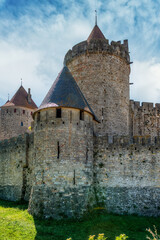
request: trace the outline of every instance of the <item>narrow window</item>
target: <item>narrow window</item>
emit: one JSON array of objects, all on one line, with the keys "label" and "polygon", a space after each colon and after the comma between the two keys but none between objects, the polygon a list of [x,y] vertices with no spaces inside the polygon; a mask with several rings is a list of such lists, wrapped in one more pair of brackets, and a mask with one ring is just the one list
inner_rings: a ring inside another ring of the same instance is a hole
[{"label": "narrow window", "polygon": [[76,183],[75,178],[75,171],[74,169],[73,176],[73,185],[77,184]]},{"label": "narrow window", "polygon": [[70,123],[72,123],[72,111],[70,111]]},{"label": "narrow window", "polygon": [[57,108],[59,109],[56,109],[56,118],[61,118],[61,108]]},{"label": "narrow window", "polygon": [[8,110],[7,108],[7,112],[8,114]]},{"label": "narrow window", "polygon": [[14,113],[16,113],[16,109],[14,109]]},{"label": "narrow window", "polygon": [[80,110],[80,120],[84,120],[84,111],[82,110]]},{"label": "narrow window", "polygon": [[86,164],[88,160],[88,146],[86,149]]},{"label": "narrow window", "polygon": [[37,122],[41,121],[40,120],[40,112],[38,112],[37,117]]},{"label": "narrow window", "polygon": [[32,111],[31,114],[32,116]]},{"label": "narrow window", "polygon": [[59,140],[57,143],[57,159],[59,159],[60,155],[60,149]]},{"label": "narrow window", "polygon": [[25,110],[23,110],[23,114],[25,114]]},{"label": "narrow window", "polygon": [[102,123],[103,121],[103,107],[102,109]]},{"label": "narrow window", "polygon": [[23,126],[23,122],[21,122],[21,126]]}]

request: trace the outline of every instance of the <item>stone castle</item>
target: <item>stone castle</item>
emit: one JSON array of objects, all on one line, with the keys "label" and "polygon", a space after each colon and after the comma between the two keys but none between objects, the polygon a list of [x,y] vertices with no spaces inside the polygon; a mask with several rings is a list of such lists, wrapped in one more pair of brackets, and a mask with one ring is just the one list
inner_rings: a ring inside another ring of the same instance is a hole
[{"label": "stone castle", "polygon": [[108,212],[156,216],[160,216],[160,137],[160,104],[146,103],[135,102],[129,98],[129,92],[130,58],[127,40],[109,43],[96,23],[87,40],[76,45],[65,55],[63,68],[38,109],[31,97],[30,88],[28,92],[21,86],[13,98],[0,108],[0,198],[15,201],[24,200],[29,201],[29,211],[32,215],[48,218],[79,217],[98,206],[105,208]]}]

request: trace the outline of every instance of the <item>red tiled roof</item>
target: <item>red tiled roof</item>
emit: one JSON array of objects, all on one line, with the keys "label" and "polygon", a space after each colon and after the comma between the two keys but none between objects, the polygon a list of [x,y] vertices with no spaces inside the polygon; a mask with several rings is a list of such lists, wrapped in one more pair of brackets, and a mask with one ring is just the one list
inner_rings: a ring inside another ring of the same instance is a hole
[{"label": "red tiled roof", "polygon": [[105,39],[105,38],[102,32],[98,26],[96,25],[95,25],[87,40],[88,42],[93,39]]},{"label": "red tiled roof", "polygon": [[29,103],[27,98],[28,94],[24,88],[22,87],[24,86],[21,86],[12,98],[11,100],[6,102],[2,107],[15,106],[24,107],[32,109],[36,109],[37,107],[33,100],[31,98],[31,103]]}]

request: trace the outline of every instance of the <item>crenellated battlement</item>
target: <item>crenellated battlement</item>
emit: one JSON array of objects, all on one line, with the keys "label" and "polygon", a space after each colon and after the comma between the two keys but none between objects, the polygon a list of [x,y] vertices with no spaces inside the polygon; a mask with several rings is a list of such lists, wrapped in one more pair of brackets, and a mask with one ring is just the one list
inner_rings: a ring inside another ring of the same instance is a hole
[{"label": "crenellated battlement", "polygon": [[119,146],[123,147],[127,146],[126,147],[134,146],[139,147],[143,146],[154,147],[154,146],[156,147],[160,146],[160,137],[155,137],[153,142],[150,136],[134,136],[131,138],[130,138],[127,136],[111,136],[107,135],[109,136],[103,136],[95,137],[94,140],[94,144],[100,146],[104,147],[103,148],[108,146],[115,147],[115,149]]},{"label": "crenellated battlement", "polygon": [[136,101],[130,100],[130,104],[132,111],[149,111],[151,112],[158,111],[159,113],[160,109],[160,103],[156,103],[156,104],[149,102],[142,102],[142,103],[138,101]]},{"label": "crenellated battlement", "polygon": [[72,47],[72,50],[69,50],[65,56],[64,61],[65,64],[69,63],[74,58],[82,54],[98,53],[102,52],[103,54],[107,53],[108,54],[115,55],[122,58],[126,60],[129,65],[130,63],[130,58],[128,50],[128,40],[124,40],[122,44],[121,41],[116,41],[118,42],[112,41],[110,44],[108,39],[104,39],[102,40],[98,39],[94,39],[89,42],[85,41],[79,43]]}]

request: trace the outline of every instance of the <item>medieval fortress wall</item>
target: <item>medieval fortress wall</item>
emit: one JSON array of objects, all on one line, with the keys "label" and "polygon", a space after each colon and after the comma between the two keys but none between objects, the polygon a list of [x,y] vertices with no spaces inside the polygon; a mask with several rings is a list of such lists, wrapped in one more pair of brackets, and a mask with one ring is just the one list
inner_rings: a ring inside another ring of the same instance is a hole
[{"label": "medieval fortress wall", "polygon": [[24,199],[28,201],[29,199],[32,183],[33,177],[32,179],[33,164],[32,166],[33,158],[33,145],[34,147],[33,140],[33,134],[27,135],[29,134],[25,134],[17,137],[12,138],[8,140],[4,140],[0,142],[0,198],[2,199],[14,201],[19,201],[22,199]]},{"label": "medieval fortress wall", "polygon": [[140,104],[140,102],[131,100],[130,103],[130,135],[133,136],[149,136],[151,137],[151,141],[154,143],[157,136],[159,137],[160,135],[160,103],[155,104],[155,107],[153,103],[151,103],[143,102],[145,103]]},{"label": "medieval fortress wall", "polygon": [[[48,218],[79,217],[94,207],[99,206],[106,208],[109,212],[124,213],[153,216],[160,216],[160,138],[159,134],[160,124],[159,120],[160,112],[160,104],[146,103],[140,103],[129,99],[129,87],[130,61],[128,49],[128,41],[110,43],[98,32],[103,37],[100,39],[89,39],[74,46],[66,55],[64,61],[71,72],[83,94],[100,122],[95,121],[93,114],[86,109],[81,109],[62,106],[60,116],[57,116],[57,107],[39,108],[34,114],[34,120],[33,133],[10,138],[14,135],[6,135],[8,139],[0,142],[0,198],[15,201],[23,199],[29,200],[29,212],[34,215]],[[28,119],[31,113],[27,112],[13,112],[14,108],[1,109],[0,127],[0,137],[4,139],[3,133],[8,126],[9,132],[20,134],[19,130],[21,121],[26,119],[26,129],[28,125]],[[68,101],[76,98],[70,95]],[[95,26],[96,31],[101,31]]]},{"label": "medieval fortress wall", "polygon": [[109,145],[109,139],[106,137],[95,138],[94,147],[95,164],[94,168],[95,172],[97,196],[99,203],[106,208],[109,212],[120,213],[120,214],[124,213],[153,216],[159,216],[160,204],[159,198],[160,194],[160,143],[158,138],[156,144],[152,145],[149,142],[151,141],[147,137],[142,139],[141,137],[135,137],[132,144],[129,144],[127,139],[123,138],[113,138],[113,143]]}]

